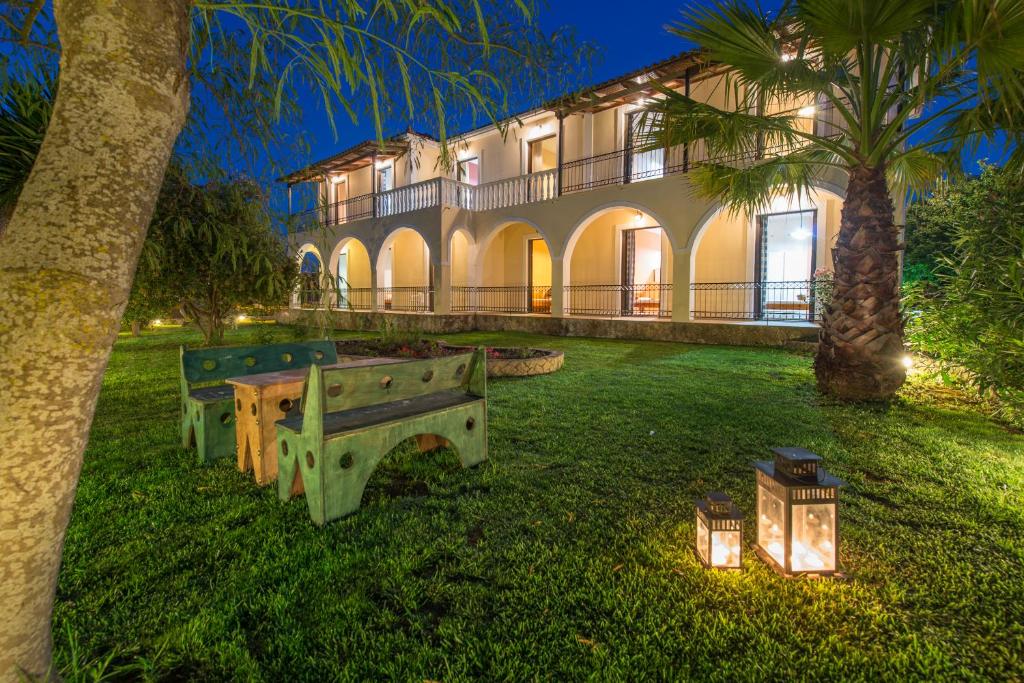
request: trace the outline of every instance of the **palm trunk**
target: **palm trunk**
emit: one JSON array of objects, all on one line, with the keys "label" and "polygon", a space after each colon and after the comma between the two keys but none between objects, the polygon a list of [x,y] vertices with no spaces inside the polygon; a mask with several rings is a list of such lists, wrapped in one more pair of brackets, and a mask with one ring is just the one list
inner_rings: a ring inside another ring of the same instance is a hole
[{"label": "palm trunk", "polygon": [[19,671],[30,676],[50,675],[52,643],[50,621],[64,537],[102,377],[128,300],[136,264],[175,139],[183,126],[188,105],[186,58],[190,37],[189,0],[54,0],[54,14],[61,43],[60,86],[47,134],[0,246],[0,426],[0,615],[0,682],[19,680]]},{"label": "palm trunk", "polygon": [[820,390],[841,400],[876,400],[890,398],[905,381],[905,370],[901,362],[903,351],[903,322],[900,312],[900,237],[894,222],[894,210],[885,178],[885,169],[859,167],[852,170],[842,212],[840,231],[833,253],[835,285],[832,303],[825,311],[815,363],[816,376]]}]

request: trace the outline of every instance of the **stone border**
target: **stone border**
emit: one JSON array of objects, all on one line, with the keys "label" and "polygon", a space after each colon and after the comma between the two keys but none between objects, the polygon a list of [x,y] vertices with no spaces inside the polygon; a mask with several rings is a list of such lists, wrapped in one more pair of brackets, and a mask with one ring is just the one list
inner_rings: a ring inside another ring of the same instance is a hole
[{"label": "stone border", "polygon": [[[552,373],[562,368],[564,361],[564,352],[552,350],[530,348],[531,351],[541,351],[544,355],[518,359],[511,358],[505,359],[487,357],[487,378],[508,377],[525,377]],[[449,348],[471,351],[474,347],[451,346],[445,345]],[[493,347],[499,350],[507,347]]]},{"label": "stone border", "polygon": [[[685,322],[574,317],[556,318],[539,315],[498,315],[477,313],[455,314],[430,314],[334,311],[331,316],[336,330],[377,330],[386,319],[399,330],[436,335],[475,331],[514,332],[559,336],[662,341],[742,346],[779,347],[790,341],[817,339],[819,327],[811,324],[793,324],[781,325],[703,322]],[[312,317],[312,312],[299,309],[284,309],[275,316],[281,324],[295,324]]]}]

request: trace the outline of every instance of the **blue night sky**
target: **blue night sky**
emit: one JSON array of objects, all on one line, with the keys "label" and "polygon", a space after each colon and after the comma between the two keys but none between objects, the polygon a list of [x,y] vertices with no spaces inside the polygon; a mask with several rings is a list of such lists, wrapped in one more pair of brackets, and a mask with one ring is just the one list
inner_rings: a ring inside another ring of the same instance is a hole
[{"label": "blue night sky", "polygon": [[[599,82],[661,60],[692,47],[680,38],[667,32],[665,26],[680,17],[684,3],[673,0],[643,0],[627,5],[609,0],[551,0],[550,6],[541,13],[541,23],[547,31],[563,26],[575,27],[577,41],[593,44],[597,49],[591,64],[577,75],[578,87]],[[337,134],[332,132],[326,115],[316,98],[310,97],[303,101],[305,112],[303,125],[310,148],[308,158],[296,159],[288,167],[296,169],[375,135],[372,121],[366,120],[355,126],[345,114],[336,115]],[[405,128],[405,122],[396,122],[384,133],[397,132]],[[530,107],[538,102],[522,102],[513,104],[513,111]],[[455,121],[452,129],[458,131],[470,126],[471,122]]]}]

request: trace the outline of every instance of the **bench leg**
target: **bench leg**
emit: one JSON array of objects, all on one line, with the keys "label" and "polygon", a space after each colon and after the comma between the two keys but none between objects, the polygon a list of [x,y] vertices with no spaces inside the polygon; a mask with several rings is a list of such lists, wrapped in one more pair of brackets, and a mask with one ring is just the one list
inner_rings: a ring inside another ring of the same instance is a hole
[{"label": "bench leg", "polygon": [[[208,463],[224,458],[229,458],[235,455],[236,446],[234,406],[232,399],[211,403],[202,403],[190,400],[189,421],[188,432],[194,432],[195,442],[200,463]],[[186,432],[186,428],[183,423],[183,441],[191,438]]]},{"label": "bench leg", "polygon": [[286,434],[289,454],[284,457],[280,432],[278,445],[279,461],[278,491],[281,500],[288,500],[296,491],[295,481],[297,473],[304,489],[311,518],[318,525],[352,514],[359,509],[366,484],[379,463],[393,448],[406,439],[428,433],[449,442],[457,454],[463,467],[471,467],[487,459],[486,405],[483,401],[447,411],[426,415],[398,424],[383,425],[331,439],[323,444],[303,444],[301,435]]}]

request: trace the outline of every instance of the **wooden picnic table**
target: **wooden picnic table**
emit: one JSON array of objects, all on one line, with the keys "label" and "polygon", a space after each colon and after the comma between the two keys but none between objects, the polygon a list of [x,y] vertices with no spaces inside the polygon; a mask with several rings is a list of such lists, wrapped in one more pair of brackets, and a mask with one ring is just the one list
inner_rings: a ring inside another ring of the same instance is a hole
[{"label": "wooden picnic table", "polygon": [[[241,472],[253,471],[257,485],[264,486],[277,479],[278,459],[275,422],[299,413],[299,403],[309,368],[301,368],[229,378],[225,381],[234,387],[236,422],[237,466]],[[382,365],[407,362],[406,359],[347,357],[335,364],[323,365],[325,369]]]}]

